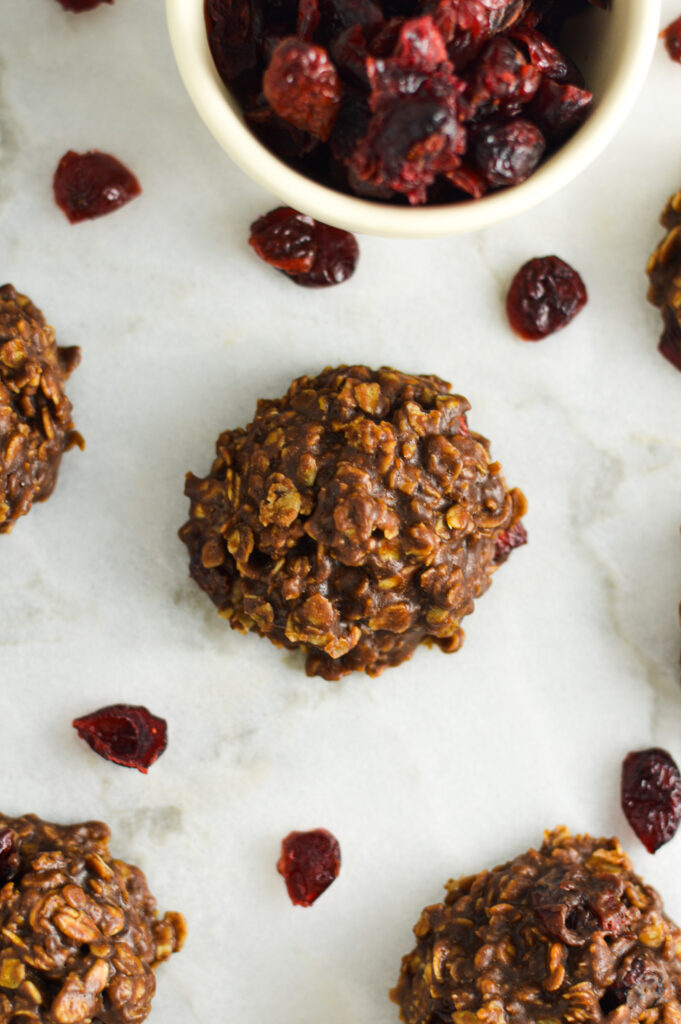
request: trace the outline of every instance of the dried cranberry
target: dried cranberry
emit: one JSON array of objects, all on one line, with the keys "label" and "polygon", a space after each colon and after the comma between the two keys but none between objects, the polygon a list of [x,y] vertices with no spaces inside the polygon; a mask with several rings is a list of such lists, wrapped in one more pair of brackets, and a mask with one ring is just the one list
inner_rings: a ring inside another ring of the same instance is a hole
[{"label": "dried cranberry", "polygon": [[469,164],[463,163],[460,167],[446,174],[448,181],[455,187],[466,193],[475,199],[480,198],[489,191],[489,185],[481,173]]},{"label": "dried cranberry", "polygon": [[108,154],[94,150],[83,154],[68,151],[61,159],[54,176],[53,184],[55,201],[72,223],[103,216],[116,210],[140,194],[142,189],[135,175],[116,158]]},{"label": "dried cranberry", "polygon": [[[330,44],[330,53],[343,79],[350,81],[351,85],[368,88],[368,79],[366,70],[367,48],[364,32],[360,24],[341,31]],[[342,105],[334,125],[333,134],[335,134],[339,119],[342,117],[347,97],[344,92]]]},{"label": "dried cranberry", "polygon": [[113,4],[115,0],[57,0],[65,10],[78,13],[89,11],[94,9],[101,3]]},{"label": "dried cranberry", "polygon": [[562,142],[578,128],[586,119],[593,103],[593,93],[572,84],[564,84],[544,78],[528,108],[528,114],[539,126],[547,138],[553,143]]},{"label": "dried cranberry", "polygon": [[565,327],[581,310],[587,302],[587,292],[580,275],[564,261],[554,255],[530,260],[522,266],[513,279],[507,297],[506,305],[509,322],[514,331],[524,340],[537,341]]},{"label": "dried cranberry", "polygon": [[263,92],[271,106],[279,116],[293,125],[324,141],[328,138],[339,109],[341,100],[341,86],[338,74],[325,49],[291,37],[283,40],[276,46],[263,79]]},{"label": "dried cranberry", "polygon": [[17,839],[16,834],[11,828],[0,830],[0,888],[16,877],[20,868],[21,862],[18,850]]},{"label": "dried cranberry", "polygon": [[645,953],[634,953],[626,956],[619,966],[615,980],[604,993],[600,1000],[601,1011],[606,1015],[624,1004],[629,1008],[632,1020],[639,1018],[644,1011],[658,1004],[664,995],[665,980],[659,966]]},{"label": "dried cranberry", "polygon": [[317,247],[315,235],[315,224],[312,218],[287,207],[280,207],[261,217],[252,224],[249,243],[259,257],[274,268],[290,275],[305,273],[311,269],[315,258]]},{"label": "dried cranberry", "polygon": [[606,874],[597,875],[587,871],[581,865],[566,863],[553,869],[537,883],[530,893],[531,906],[547,933],[569,946],[582,946],[590,941],[595,932],[617,937],[626,929],[631,911],[623,901],[624,881],[619,877]]},{"label": "dried cranberry", "polygon": [[665,318],[665,327],[660,339],[658,346],[658,350],[677,370],[681,370],[681,329],[675,317],[668,314]]},{"label": "dried cranberry", "polygon": [[432,15],[435,23],[447,45],[448,54],[457,71],[465,68],[479,53],[490,34],[490,18],[488,10],[480,0],[435,0],[428,9]]},{"label": "dried cranberry", "polygon": [[359,248],[355,236],[349,232],[331,227],[289,208],[283,207],[271,211],[252,224],[249,243],[259,257],[277,269],[285,273],[297,284],[307,287],[323,287],[339,284],[348,279],[354,271],[359,257]]},{"label": "dried cranberry", "polygon": [[262,40],[262,12],[260,0],[206,0],[205,11],[210,49],[218,71],[225,81],[230,82],[244,72],[255,68],[258,58],[258,47]]},{"label": "dried cranberry", "polygon": [[623,812],[635,833],[650,853],[655,853],[658,848],[673,838],[681,821],[681,776],[675,762],[667,751],[658,747],[629,753],[623,762],[621,781],[621,801]]},{"label": "dried cranberry", "polygon": [[681,63],[681,16],[666,28],[662,34],[665,42],[665,46],[671,59]]},{"label": "dried cranberry", "polygon": [[526,180],[536,168],[545,150],[545,140],[540,130],[531,122],[521,119],[516,119],[505,123],[485,125],[476,133],[473,154],[475,165],[485,180],[493,187],[502,187],[518,184]]},{"label": "dried cranberry", "polygon": [[333,39],[344,30],[359,26],[369,38],[383,27],[385,20],[380,6],[372,0],[320,0],[322,15],[322,25],[324,38]]},{"label": "dried cranberry", "polygon": [[338,876],[340,868],[340,847],[336,838],[325,829],[317,829],[306,832],[291,832],[282,842],[281,855],[277,863],[277,870],[284,877],[290,899],[294,905],[306,907],[311,906]]},{"label": "dried cranberry", "polygon": [[496,565],[500,565],[507,560],[512,550],[527,543],[528,539],[526,530],[520,520],[507,530],[502,532],[497,538],[495,546],[495,551],[493,560]]},{"label": "dried cranberry", "polygon": [[559,50],[539,31],[524,23],[512,29],[511,38],[517,43],[524,47],[527,52],[530,63],[540,70],[545,77],[558,81],[564,81],[568,76],[570,70],[567,60]]},{"label": "dried cranberry", "polygon": [[488,43],[471,69],[466,95],[471,117],[477,119],[486,118],[493,114],[512,115],[518,113],[522,106],[530,101],[538,89],[542,77],[540,71],[525,59],[519,47],[506,37],[497,36]]},{"label": "dried cranberry", "polygon": [[105,759],[127,767],[135,768],[144,773],[167,748],[167,724],[164,719],[154,716],[146,707],[119,704],[105,707],[73,721],[73,726],[93,750]]},{"label": "dried cranberry", "polygon": [[315,32],[319,23],[320,16],[318,0],[299,0],[298,7],[296,27],[296,35],[302,40],[306,42],[311,42]]}]

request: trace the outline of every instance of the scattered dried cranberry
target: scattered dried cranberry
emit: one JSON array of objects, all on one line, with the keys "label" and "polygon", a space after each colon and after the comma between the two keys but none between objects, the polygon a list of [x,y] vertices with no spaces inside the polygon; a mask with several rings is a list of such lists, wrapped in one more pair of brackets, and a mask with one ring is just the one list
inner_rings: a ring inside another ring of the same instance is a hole
[{"label": "scattered dried cranberry", "polygon": [[141,187],[136,177],[114,156],[94,150],[83,154],[68,151],[61,159],[55,173],[53,182],[55,201],[72,223],[99,217],[113,212],[140,194]]},{"label": "scattered dried cranberry", "polygon": [[581,310],[587,302],[587,292],[580,275],[564,261],[554,256],[533,259],[522,266],[511,283],[506,302],[508,318],[512,328],[524,340],[537,341],[565,327]]},{"label": "scattered dried cranberry", "polygon": [[11,828],[0,830],[0,888],[8,882],[13,880],[18,874],[21,862],[18,850],[16,833]]},{"label": "scattered dried cranberry", "polygon": [[64,9],[68,11],[79,13],[92,10],[97,7],[100,3],[106,3],[113,4],[115,0],[58,0]]},{"label": "scattered dried cranberry", "polygon": [[528,539],[526,529],[520,521],[513,525],[510,529],[502,532],[496,540],[494,561],[496,565],[500,565],[507,560],[512,550],[527,543]]},{"label": "scattered dried cranberry", "polygon": [[671,59],[681,63],[681,16],[666,28],[662,33],[667,51]]},{"label": "scattered dried cranberry", "polygon": [[106,707],[73,721],[73,726],[95,752],[106,759],[127,767],[135,768],[144,773],[160,756],[167,747],[167,721],[153,715],[146,707],[120,704]]},{"label": "scattered dried cranberry", "polygon": [[311,906],[338,876],[340,868],[340,847],[336,838],[325,829],[317,829],[305,832],[291,832],[282,842],[281,855],[277,863],[277,870],[284,877],[290,899],[294,905],[306,907]]},{"label": "scattered dried cranberry", "polygon": [[259,257],[265,262],[286,274],[298,285],[315,288],[340,284],[353,274],[359,257],[359,249],[356,237],[349,232],[328,226],[290,208],[280,207],[261,217],[251,225],[249,243]]},{"label": "scattered dried cranberry", "polygon": [[491,187],[496,188],[518,184],[526,180],[536,168],[545,150],[545,140],[541,131],[531,122],[518,118],[504,123],[485,125],[476,134],[473,156],[476,167],[482,177]]},{"label": "scattered dried cranberry", "polygon": [[268,67],[263,77],[263,92],[272,109],[281,117],[295,127],[324,141],[328,138],[340,107],[341,97],[341,87],[338,73],[326,50],[322,47],[310,44],[293,37],[281,40],[275,48]]},{"label": "scattered dried cranberry", "polygon": [[658,747],[629,753],[623,762],[621,780],[621,803],[624,814],[635,833],[650,853],[655,853],[658,848],[673,838],[681,821],[681,776],[675,762],[667,751]]}]

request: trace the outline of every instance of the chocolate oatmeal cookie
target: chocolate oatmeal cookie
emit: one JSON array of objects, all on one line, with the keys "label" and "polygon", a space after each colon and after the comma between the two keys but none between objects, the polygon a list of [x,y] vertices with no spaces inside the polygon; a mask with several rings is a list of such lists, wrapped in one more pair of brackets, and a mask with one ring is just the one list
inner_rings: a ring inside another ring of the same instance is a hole
[{"label": "chocolate oatmeal cookie", "polygon": [[650,257],[647,267],[647,272],[649,279],[648,301],[660,309],[663,322],[663,331],[660,337],[658,349],[677,369],[681,369],[681,190],[669,199],[661,216],[660,221],[667,233]]},{"label": "chocolate oatmeal cookie", "polygon": [[282,399],[259,401],[253,422],[245,429],[226,430],[217,441],[217,457],[207,478],[187,475],[186,494],[191,500],[190,519],[179,532],[190,553],[190,573],[236,630],[252,630],[285,647],[305,650],[307,674],[335,680],[356,669],[374,675],[409,658],[419,642],[433,642],[447,652],[458,650],[464,638],[460,620],[474,610],[474,600],[489,587],[492,575],[511,550],[526,539],[520,519],[527,507],[522,493],[506,487],[499,464],[490,458],[488,440],[470,431],[465,417],[470,404],[436,376],[413,376],[387,368],[374,371],[365,366],[344,366],[294,381]]},{"label": "chocolate oatmeal cookie", "polygon": [[632,865],[616,839],[594,839],[586,835],[574,837],[563,827],[546,834],[542,846],[490,871],[447,883],[444,903],[425,908],[414,931],[418,942],[412,952],[403,958],[400,978],[390,997],[398,1004],[404,1024],[530,1024],[631,1024],[677,1024],[681,1019],[681,931],[664,915],[661,897],[633,872]]},{"label": "chocolate oatmeal cookie", "polygon": [[80,360],[80,351],[77,347],[65,348],[56,346],[54,329],[46,324],[43,314],[23,295],[8,284],[0,288],[0,533],[8,533],[18,518],[29,511],[34,501],[44,501],[50,496],[56,484],[62,454],[75,446],[84,447],[82,437],[73,428],[71,404],[64,391],[64,383]]},{"label": "chocolate oatmeal cookie", "polygon": [[186,930],[182,915],[170,912],[159,919],[143,873],[138,868],[112,858],[108,850],[109,828],[98,821],[66,827],[45,822],[31,814],[18,818],[0,817],[0,1024],[138,1024],[147,1018],[155,988],[154,969],[182,946]]}]

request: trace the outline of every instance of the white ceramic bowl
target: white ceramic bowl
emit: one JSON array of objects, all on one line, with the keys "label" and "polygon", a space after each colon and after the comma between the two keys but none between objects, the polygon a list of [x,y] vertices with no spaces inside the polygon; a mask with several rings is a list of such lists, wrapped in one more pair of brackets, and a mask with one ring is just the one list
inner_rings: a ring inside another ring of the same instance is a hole
[{"label": "white ceramic bowl", "polygon": [[658,35],[661,0],[612,0],[612,11],[604,12],[595,8],[579,20],[579,31],[568,52],[577,62],[597,100],[589,118],[576,134],[524,183],[479,199],[431,207],[404,207],[353,197],[323,186],[288,167],[254,137],[245,124],[238,105],[218,75],[209,50],[204,17],[204,0],[166,0],[168,23],[176,60],[186,87],[202,119],[221,146],[250,177],[287,204],[322,221],[355,232],[407,238],[437,236],[462,233],[480,229],[532,207],[556,192],[589,165],[608,143],[626,117],[644,81]]}]

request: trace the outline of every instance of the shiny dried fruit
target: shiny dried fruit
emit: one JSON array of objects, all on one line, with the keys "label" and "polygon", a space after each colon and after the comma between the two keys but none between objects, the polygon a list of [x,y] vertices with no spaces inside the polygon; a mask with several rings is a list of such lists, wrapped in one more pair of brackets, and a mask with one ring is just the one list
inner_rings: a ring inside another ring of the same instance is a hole
[{"label": "shiny dried fruit", "polygon": [[664,39],[666,49],[671,59],[681,63],[681,16],[665,28],[662,34]]},{"label": "shiny dried fruit", "polygon": [[674,760],[668,752],[658,747],[629,753],[623,762],[621,780],[621,799],[622,809],[630,825],[647,850],[652,853],[674,837],[681,821],[681,776]]},{"label": "shiny dried fruit", "polygon": [[294,905],[306,907],[311,906],[338,876],[340,868],[340,847],[336,838],[325,829],[317,829],[305,832],[291,832],[282,842],[281,855],[277,863],[277,870],[284,877],[290,899]]},{"label": "shiny dried fruit", "polygon": [[292,37],[281,40],[275,48],[263,78],[263,92],[272,109],[281,117],[295,127],[325,141],[329,136],[341,104],[341,83],[336,69],[324,48]]},{"label": "shiny dried fruit", "polygon": [[470,71],[466,93],[466,97],[472,116],[477,119],[485,119],[494,114],[510,116],[518,113],[524,104],[528,103],[536,93],[542,77],[539,69],[525,59],[520,48],[505,36],[496,36],[488,43]]},{"label": "shiny dried fruit", "polygon": [[503,531],[496,540],[495,549],[494,561],[496,565],[500,565],[507,560],[512,550],[527,543],[528,539],[526,530],[522,522],[518,521],[507,530]]},{"label": "shiny dried fruit", "polygon": [[164,719],[154,716],[146,707],[119,704],[105,707],[73,721],[73,726],[93,750],[105,759],[127,767],[135,768],[144,773],[160,756],[167,747],[167,724]]},{"label": "shiny dried fruit", "polygon": [[530,260],[522,266],[513,279],[507,297],[506,307],[510,325],[521,338],[528,341],[537,341],[567,326],[586,304],[588,296],[580,275],[564,261],[554,255]]},{"label": "shiny dried fruit", "polygon": [[546,146],[544,137],[539,129],[531,122],[519,118],[503,123],[486,125],[476,132],[473,154],[474,164],[482,177],[493,189],[518,184],[526,180],[533,172],[542,158]]},{"label": "shiny dried fruit", "polygon": [[593,96],[591,92],[573,84],[554,81],[549,78],[544,78],[528,108],[527,114],[540,128],[548,140],[555,144],[562,142],[577,130],[586,119],[593,104]]},{"label": "shiny dried fruit", "polygon": [[0,888],[8,882],[13,880],[18,873],[21,863],[21,861],[18,850],[16,833],[10,828],[0,829]]},{"label": "shiny dried fruit", "polygon": [[68,151],[61,159],[54,176],[53,184],[55,200],[71,223],[97,218],[113,212],[141,194],[141,186],[133,173],[114,156],[94,150],[83,154]]},{"label": "shiny dried fruit", "polygon": [[262,41],[262,12],[260,0],[206,0],[205,11],[210,49],[218,71],[225,81],[229,83],[245,71],[255,68],[258,59],[259,45]]},{"label": "shiny dried fruit", "polygon": [[286,274],[298,285],[313,288],[326,287],[342,283],[353,274],[359,257],[359,248],[355,236],[349,232],[326,225],[287,207],[282,207],[271,211],[252,224],[249,243],[259,257],[265,262]]},{"label": "shiny dried fruit", "polygon": [[79,13],[92,10],[102,3],[114,4],[114,0],[57,0],[64,9],[71,12]]}]

